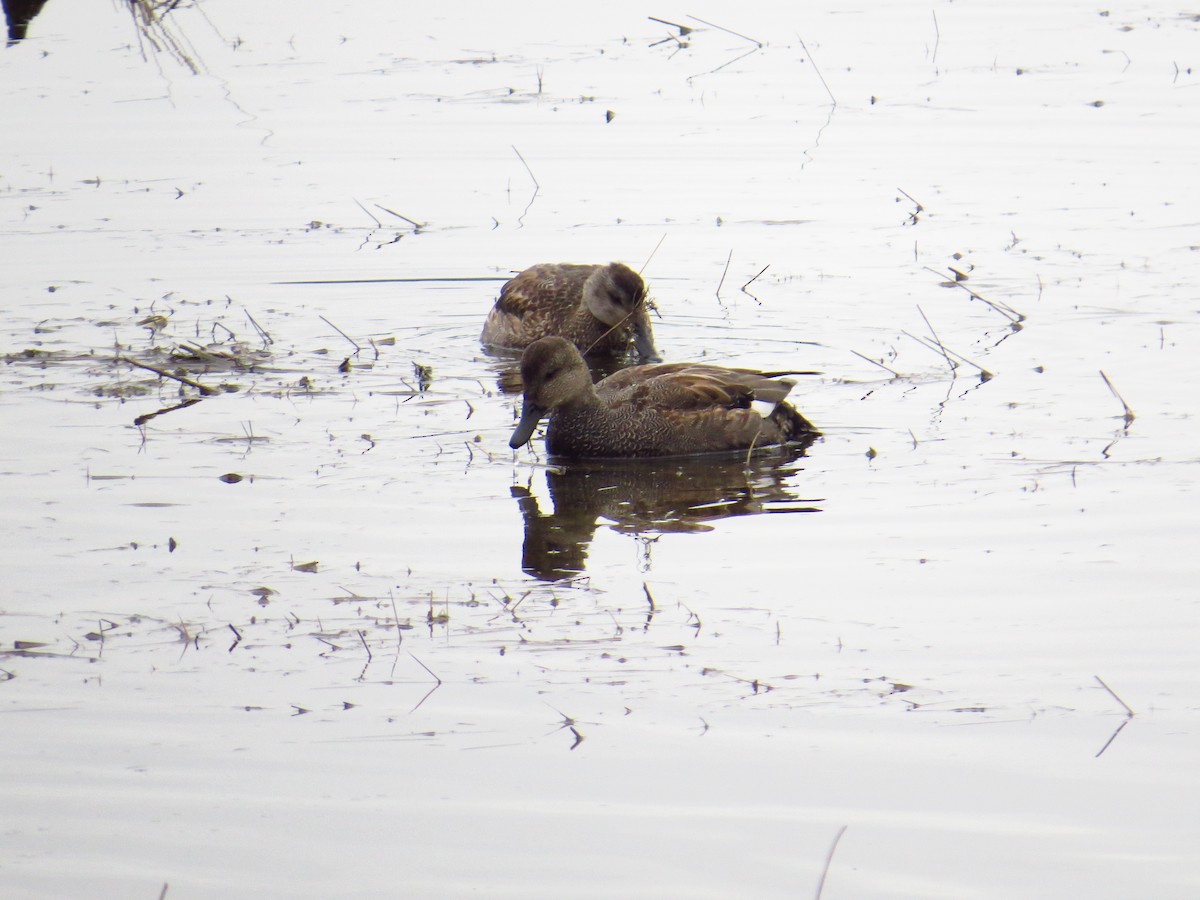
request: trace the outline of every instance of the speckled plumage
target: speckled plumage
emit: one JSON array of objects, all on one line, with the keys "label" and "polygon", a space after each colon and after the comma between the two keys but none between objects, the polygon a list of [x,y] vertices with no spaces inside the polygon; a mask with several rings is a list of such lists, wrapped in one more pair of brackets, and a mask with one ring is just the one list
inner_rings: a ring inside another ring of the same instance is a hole
[{"label": "speckled plumage", "polygon": [[[549,337],[533,342],[525,351],[520,364],[525,390],[521,420],[509,442],[515,449],[528,441],[542,416],[549,415],[546,437],[547,452],[554,456],[581,458],[629,458],[683,456],[747,450],[781,444],[819,434],[813,425],[784,400],[794,383],[753,370],[687,363],[637,366],[619,371],[593,386],[585,363],[575,347],[561,338]],[[756,400],[773,403],[773,410],[765,417],[750,405]]]},{"label": "speckled plumage", "polygon": [[625,265],[613,262],[607,265],[539,264],[524,270],[505,284],[485,323],[481,337],[483,344],[507,348],[523,348],[541,337],[552,335],[565,337],[589,357],[623,357],[633,351],[643,360],[658,360],[646,304],[646,287],[640,276]]}]

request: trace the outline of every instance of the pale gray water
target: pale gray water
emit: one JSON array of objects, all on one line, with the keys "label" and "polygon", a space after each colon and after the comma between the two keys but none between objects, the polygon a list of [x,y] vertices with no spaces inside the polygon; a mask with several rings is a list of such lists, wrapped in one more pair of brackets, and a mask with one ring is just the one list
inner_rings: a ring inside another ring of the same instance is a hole
[{"label": "pale gray water", "polygon": [[[204,3],[168,18],[203,68],[198,75],[143,42],[120,6],[51,0],[24,42],[0,52],[0,300],[4,313],[0,400],[4,589],[0,596],[0,884],[6,897],[199,896],[813,897],[838,830],[822,898],[1194,897],[1200,894],[1195,476],[1200,432],[1193,410],[1198,348],[1197,20],[1185,11],[1078,4],[877,5],[840,11],[610,6],[585,12],[455,3],[436,13],[365,4]],[[498,278],[538,261],[611,259],[646,268],[665,356],[824,372],[796,388],[797,404],[827,433],[804,457],[739,473],[689,466],[660,470],[659,485],[617,472],[593,509],[542,466],[541,450],[507,450],[517,400],[496,387],[506,364],[481,353],[476,336],[500,281],[369,280]],[[187,344],[257,362],[255,370],[190,365],[194,378],[230,391],[134,424],[197,393],[112,360],[118,354],[173,369],[167,351]],[[529,573],[526,515],[581,574]],[[1026,315],[1021,328],[944,280],[952,266],[970,276],[963,286]],[[944,345],[995,374],[989,382],[918,343],[933,328]],[[680,48],[667,28],[646,15],[697,27]],[[1137,416],[1128,426],[1101,369]],[[413,363],[433,368],[423,391]]]}]

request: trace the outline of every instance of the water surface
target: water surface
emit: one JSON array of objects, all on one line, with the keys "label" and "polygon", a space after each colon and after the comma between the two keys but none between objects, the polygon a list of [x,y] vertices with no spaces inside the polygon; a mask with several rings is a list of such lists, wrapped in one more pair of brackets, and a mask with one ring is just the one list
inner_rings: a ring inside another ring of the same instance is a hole
[{"label": "water surface", "polygon": [[[6,126],[0,141],[0,299],[2,303],[0,705],[5,723],[2,882],[19,897],[382,896],[815,896],[830,898],[1193,897],[1200,891],[1195,564],[1197,277],[1194,158],[1197,22],[1185,12],[1078,4],[877,6],[800,13],[609,6],[576,16],[550,4],[506,12],[468,2],[429,11],[208,1],[168,16],[183,58],[150,43],[120,6],[53,0],[0,60]],[[554,469],[540,448],[507,449],[520,398],[504,390],[512,365],[477,346],[482,319],[504,277],[534,262],[612,260],[642,268],[659,311],[656,340],[665,357],[817,371],[793,395],[825,435],[804,454],[722,465]],[[125,360],[194,379],[210,396]]]}]

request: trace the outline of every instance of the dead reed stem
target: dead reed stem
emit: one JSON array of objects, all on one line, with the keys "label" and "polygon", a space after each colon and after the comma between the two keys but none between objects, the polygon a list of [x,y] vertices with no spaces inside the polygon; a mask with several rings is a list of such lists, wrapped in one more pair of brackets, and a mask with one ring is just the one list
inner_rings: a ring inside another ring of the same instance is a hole
[{"label": "dead reed stem", "polygon": [[[942,286],[949,287],[957,287],[967,292],[972,299],[978,300],[1007,318],[1014,324],[1022,322],[1025,318],[1024,314],[1020,313],[1007,304],[1000,301],[989,300],[968,287],[952,275],[951,280],[942,282]],[[931,267],[925,266],[925,269],[944,279],[944,275]]]},{"label": "dead reed stem", "polygon": [[666,234],[664,233],[656,244],[655,246],[638,271],[639,275],[643,273],[654,257],[665,240]]},{"label": "dead reed stem", "polygon": [[1095,680],[1125,709],[1128,718],[1134,717],[1135,713],[1122,698],[1115,693],[1098,675],[1094,675]]},{"label": "dead reed stem", "polygon": [[1100,370],[1099,373],[1112,394],[1122,404],[1124,412],[1124,421],[1127,428],[1136,418],[1135,414],[1117,390],[1103,370]]},{"label": "dead reed stem", "polygon": [[895,378],[899,378],[901,376],[896,371],[877,361],[854,350],[850,350],[851,353],[869,363],[885,370]]},{"label": "dead reed stem", "polygon": [[394,211],[377,203],[375,206],[393,216],[413,226],[415,233],[419,233],[425,228],[427,223],[420,223]]},{"label": "dead reed stem", "polygon": [[746,288],[761,276],[768,269],[770,264],[767,264],[755,275],[744,284],[742,285],[741,290],[746,293]]},{"label": "dead reed stem", "polygon": [[117,361],[150,371],[162,377],[168,378],[199,390],[205,396],[218,395],[220,391],[202,384],[192,379],[164,370],[160,368],[125,357],[117,357]]},{"label": "dead reed stem", "polygon": [[950,358],[945,348],[932,325],[918,303],[917,307],[918,311],[928,328],[938,349],[946,361],[952,373],[956,371],[957,366]]},{"label": "dead reed stem", "polygon": [[536,188],[540,189],[540,184],[537,179],[528,163],[518,149],[514,145],[510,145],[530,176]]},{"label": "dead reed stem", "polygon": [[830,98],[833,107],[836,108],[838,104],[836,98],[833,93],[820,70],[813,56],[807,47],[802,37],[797,33],[798,40],[802,49],[812,65],[815,72]]},{"label": "dead reed stem", "polygon": [[356,352],[362,352],[362,347],[356,341],[335,325],[323,315],[319,315],[319,318],[336,331],[340,335],[348,341],[351,345],[355,347]]},{"label": "dead reed stem", "polygon": [[733,251],[730,249],[719,283],[716,290],[716,296],[719,302],[720,298],[720,291],[728,272],[730,265]]},{"label": "dead reed stem", "polygon": [[763,42],[745,35],[726,27],[713,23],[692,15],[688,15],[688,18],[747,41],[754,44],[759,48],[764,46]]}]

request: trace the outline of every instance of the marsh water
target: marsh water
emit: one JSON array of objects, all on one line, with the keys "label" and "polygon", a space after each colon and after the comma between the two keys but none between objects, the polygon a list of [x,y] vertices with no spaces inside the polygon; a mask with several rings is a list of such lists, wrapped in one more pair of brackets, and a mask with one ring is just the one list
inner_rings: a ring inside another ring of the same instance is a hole
[{"label": "marsh water", "polygon": [[[1190,10],[1157,4],[868,3],[850,7],[565,5],[199,3],[140,20],[124,4],[53,0],[0,57],[0,561],[0,893],[7,897],[463,897],[1182,898],[1200,896],[1200,707],[1196,387],[1200,346],[1200,24]],[[740,460],[568,466],[506,443],[519,409],[510,360],[482,353],[477,333],[503,279],[534,262],[614,260],[641,270],[652,291],[658,347],[666,358],[807,371],[792,396],[824,436],[809,448]]]}]

